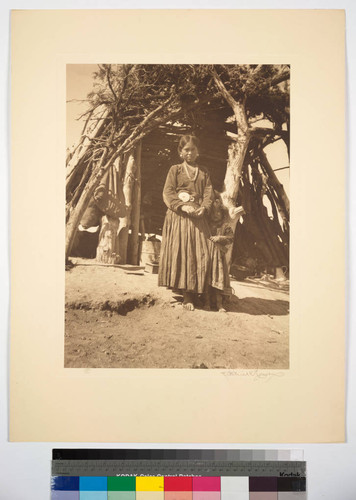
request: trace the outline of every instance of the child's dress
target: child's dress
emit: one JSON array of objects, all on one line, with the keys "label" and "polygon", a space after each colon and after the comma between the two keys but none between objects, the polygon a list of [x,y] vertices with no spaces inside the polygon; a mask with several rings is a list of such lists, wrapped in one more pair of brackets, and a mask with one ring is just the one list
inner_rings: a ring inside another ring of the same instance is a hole
[{"label": "child's dress", "polygon": [[232,287],[231,289],[228,267],[226,259],[226,255],[228,248],[233,242],[233,232],[230,226],[226,223],[221,223],[223,224],[218,226],[211,224],[210,228],[213,236],[220,236],[222,241],[220,242],[212,243],[212,254],[211,258],[212,262],[211,275],[211,286],[219,290],[222,294],[230,296],[232,293]]}]

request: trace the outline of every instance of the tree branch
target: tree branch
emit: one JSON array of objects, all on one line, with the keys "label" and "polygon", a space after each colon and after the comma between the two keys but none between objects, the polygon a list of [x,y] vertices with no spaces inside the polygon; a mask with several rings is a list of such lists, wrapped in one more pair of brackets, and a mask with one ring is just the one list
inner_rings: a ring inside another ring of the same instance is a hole
[{"label": "tree branch", "polygon": [[237,102],[231,95],[227,90],[224,84],[219,76],[216,71],[214,67],[212,67],[210,71],[213,77],[215,84],[218,89],[230,106],[234,109],[234,108],[237,104]]},{"label": "tree branch", "polygon": [[114,90],[112,86],[110,76],[111,66],[108,66],[106,69],[106,76],[108,84],[109,87],[116,101],[118,100],[118,98],[115,91]]},{"label": "tree branch", "polygon": [[[124,141],[119,147],[116,153],[113,158],[114,161],[121,153],[130,149],[134,139],[143,131],[148,123],[152,120],[165,108],[174,101],[175,97],[176,98],[174,94],[173,94],[160,105],[147,115],[143,121],[138,125],[134,129],[129,137],[127,137]],[[130,146],[128,149],[128,144]]]},{"label": "tree branch", "polygon": [[290,79],[290,71],[288,70],[289,71],[284,71],[279,75],[275,77],[268,83],[264,86],[261,88],[266,88],[274,86],[287,80]]},{"label": "tree branch", "polygon": [[245,106],[246,97],[241,104],[240,102],[236,101],[227,89],[219,76],[216,71],[214,67],[210,70],[213,77],[215,83],[218,89],[221,93],[227,102],[231,107],[233,109],[237,125],[237,134],[239,135],[243,134],[243,135],[247,134],[250,130],[246,115]]}]

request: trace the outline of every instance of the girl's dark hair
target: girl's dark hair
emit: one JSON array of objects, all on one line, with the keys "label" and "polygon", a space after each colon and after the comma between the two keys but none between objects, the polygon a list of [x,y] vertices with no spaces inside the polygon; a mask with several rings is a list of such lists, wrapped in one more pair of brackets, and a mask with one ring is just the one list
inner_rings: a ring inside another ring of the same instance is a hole
[{"label": "girl's dark hair", "polygon": [[199,150],[200,145],[200,141],[199,140],[196,136],[192,135],[183,135],[180,140],[178,147],[178,152],[180,153],[185,146],[186,144],[190,143],[194,144]]}]

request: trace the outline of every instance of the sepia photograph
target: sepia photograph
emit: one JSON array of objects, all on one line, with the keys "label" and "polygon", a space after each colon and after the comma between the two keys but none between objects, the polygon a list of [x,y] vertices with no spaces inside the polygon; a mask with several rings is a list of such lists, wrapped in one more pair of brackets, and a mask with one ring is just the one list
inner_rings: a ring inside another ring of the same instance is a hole
[{"label": "sepia photograph", "polygon": [[[142,10],[97,9],[90,11],[14,11],[12,16],[11,105],[11,320],[10,437],[11,441],[185,443],[336,443],[345,439],[345,251],[345,19],[342,11],[316,10]],[[333,201],[333,238],[326,239],[331,223],[324,210]]]},{"label": "sepia photograph", "polygon": [[290,362],[289,336],[290,144],[290,64],[66,64],[66,98],[65,317],[64,368],[154,368],[287,370]]}]

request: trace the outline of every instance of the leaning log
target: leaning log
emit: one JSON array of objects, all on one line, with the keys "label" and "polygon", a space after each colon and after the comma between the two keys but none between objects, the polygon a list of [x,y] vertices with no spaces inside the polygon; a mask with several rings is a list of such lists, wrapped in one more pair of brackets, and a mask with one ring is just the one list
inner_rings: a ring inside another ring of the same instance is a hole
[{"label": "leaning log", "polygon": [[258,154],[260,159],[260,161],[269,178],[269,181],[275,190],[280,200],[282,200],[287,214],[289,219],[290,205],[289,199],[285,191],[283,186],[280,182],[268,160],[268,159],[264,151],[261,146]]},{"label": "leaning log", "polygon": [[[119,224],[119,217],[115,218],[104,214],[101,221],[101,227],[99,235],[99,240],[97,248],[96,257],[97,262],[115,264],[120,263],[118,251],[118,245],[117,236]],[[116,161],[112,167],[109,167],[113,170],[105,175],[110,176],[106,183],[106,189],[111,190],[114,195],[118,198],[118,187],[119,165],[119,161]],[[108,181],[112,178],[112,183]]]},{"label": "leaning log", "polygon": [[135,161],[135,157],[132,151],[128,156],[124,173],[123,182],[123,191],[125,202],[125,206],[126,212],[125,216],[119,219],[118,236],[118,247],[119,261],[122,265],[127,263],[128,240],[129,230],[131,223],[132,202],[133,194],[133,189],[137,165]]},{"label": "leaning log", "polygon": [[134,154],[136,166],[132,197],[131,230],[130,240],[129,244],[128,255],[128,263],[136,265],[139,263],[139,244],[140,216],[141,194],[141,141],[136,148]]},{"label": "leaning log", "polygon": [[96,253],[96,259],[98,262],[110,264],[115,264],[119,263],[119,259],[117,253],[117,232],[119,224],[119,220],[111,218],[107,216],[103,216],[101,222],[101,227],[99,235],[99,240]]},{"label": "leaning log", "polygon": [[99,136],[101,132],[108,114],[108,108],[104,105],[102,105],[97,108],[93,114],[92,118],[93,122],[83,131],[83,135],[81,138],[79,147],[77,147],[74,153],[71,157],[67,165],[66,177],[68,178],[75,172],[73,172],[76,167],[83,158],[87,151],[92,141],[95,137]]},{"label": "leaning log", "polygon": [[[234,233],[236,228],[238,217],[233,217],[236,204],[245,157],[247,152],[252,134],[252,130],[248,123],[245,106],[244,102],[236,101],[227,89],[214,68],[212,74],[216,86],[226,101],[231,107],[233,111],[237,128],[237,133],[236,140],[230,146],[228,152],[228,159],[223,190],[221,194],[222,201],[224,205],[228,210],[229,216],[226,221],[229,225]],[[226,254],[226,258],[229,268],[231,264],[232,250],[232,246]]]},{"label": "leaning log", "polygon": [[65,258],[68,259],[72,249],[79,223],[92,197],[96,188],[107,171],[108,167],[103,168],[109,152],[108,148],[105,148],[98,166],[92,173],[82,192],[81,196],[75,208],[70,212],[69,219],[66,225],[66,245]]}]

